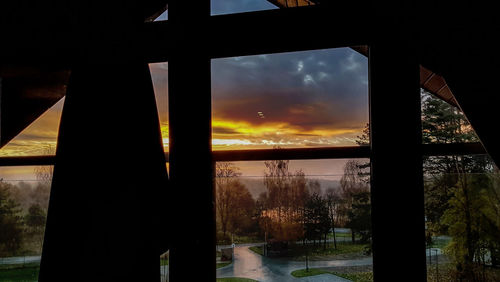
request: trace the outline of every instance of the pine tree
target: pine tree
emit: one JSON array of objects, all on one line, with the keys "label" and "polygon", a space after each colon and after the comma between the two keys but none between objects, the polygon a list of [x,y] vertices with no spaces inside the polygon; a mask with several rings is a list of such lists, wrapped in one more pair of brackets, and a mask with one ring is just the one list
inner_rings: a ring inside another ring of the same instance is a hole
[{"label": "pine tree", "polygon": [[[474,273],[474,262],[478,261],[481,252],[489,245],[498,246],[498,239],[488,241],[488,238],[496,236],[488,236],[488,232],[497,232],[485,215],[490,209],[484,200],[484,194],[491,194],[493,187],[491,179],[486,173],[492,173],[494,166],[486,155],[455,155],[453,156],[433,156],[424,158],[424,172],[425,182],[424,186],[426,222],[428,242],[432,243],[431,236],[444,234],[452,236],[452,240],[446,249],[454,261],[460,279],[473,279]],[[436,98],[427,93],[422,92],[422,117],[423,143],[458,143],[477,142],[478,139],[466,118],[459,110]]]},{"label": "pine tree", "polygon": [[20,249],[22,241],[22,222],[21,220],[19,204],[12,199],[10,192],[12,185],[4,182],[3,179],[0,179],[0,254],[7,255],[12,255]]}]

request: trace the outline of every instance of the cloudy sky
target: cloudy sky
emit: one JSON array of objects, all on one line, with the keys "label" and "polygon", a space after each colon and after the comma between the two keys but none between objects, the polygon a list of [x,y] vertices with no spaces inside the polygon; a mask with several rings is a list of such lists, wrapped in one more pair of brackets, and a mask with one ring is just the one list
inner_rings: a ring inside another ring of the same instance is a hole
[{"label": "cloudy sky", "polygon": [[[355,141],[368,121],[368,92],[367,59],[350,48],[333,49],[218,59],[212,61],[212,70],[213,146],[214,150],[272,148],[276,146],[285,147],[315,147],[356,145]],[[168,151],[168,63],[150,65],[157,99],[165,148]]]},{"label": "cloudy sky", "polygon": [[213,149],[240,148],[263,148],[272,146],[289,147],[336,146],[355,145],[355,140],[368,120],[368,92],[367,59],[349,48],[334,49],[266,55],[219,59],[212,61],[213,124]]},{"label": "cloudy sky", "polygon": [[211,14],[215,15],[246,12],[253,11],[275,9],[277,9],[277,7],[265,0],[211,0]]},{"label": "cloudy sky", "polygon": [[[296,147],[343,146],[356,145],[355,140],[368,121],[368,75],[367,58],[348,48],[332,49],[228,58],[212,60],[213,150],[271,148],[278,146],[287,148]],[[57,133],[63,104],[63,99],[0,150],[0,156],[38,155],[52,153],[56,145]],[[165,150],[168,151],[168,63],[150,64],[157,101]],[[267,1],[247,0],[236,1],[230,0],[212,1],[212,14],[221,14],[274,8]],[[255,166],[249,163],[246,167],[254,167],[248,174],[258,173]],[[339,174],[337,168],[331,174]],[[325,161],[315,161],[319,164]]]}]

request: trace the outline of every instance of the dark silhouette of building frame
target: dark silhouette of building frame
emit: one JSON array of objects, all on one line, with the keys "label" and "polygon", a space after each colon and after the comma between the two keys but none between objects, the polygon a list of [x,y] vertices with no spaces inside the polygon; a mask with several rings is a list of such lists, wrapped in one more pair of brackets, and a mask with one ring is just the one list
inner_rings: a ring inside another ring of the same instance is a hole
[{"label": "dark silhouette of building frame", "polygon": [[[496,127],[500,98],[494,85],[499,73],[498,54],[492,48],[498,26],[493,13],[482,3],[460,3],[424,1],[402,4],[397,1],[384,3],[323,1],[322,5],[210,17],[210,1],[180,1],[168,1],[169,20],[164,22],[143,22],[165,7],[165,1],[119,2],[103,3],[96,1],[52,2],[46,6],[30,5],[21,8],[15,3],[1,4],[2,27],[7,30],[0,52],[1,75],[30,67],[48,71],[71,70],[55,156],[9,157],[0,158],[0,166],[55,164],[55,169],[39,281],[152,281],[158,279],[158,255],[170,249],[170,277],[172,281],[215,281],[215,223],[213,174],[215,161],[340,158],[371,158],[371,172],[374,276],[376,281],[392,281],[395,276],[423,282],[426,277],[424,219],[422,177],[422,155],[489,153],[497,165],[500,157]],[[211,152],[211,113],[210,60],[215,58],[355,46],[369,45],[370,147],[359,147]],[[421,145],[420,65],[443,77],[480,138],[482,144]],[[163,153],[155,102],[147,63],[169,61],[169,155]],[[104,140],[95,145],[91,139],[82,140],[78,127],[83,127],[87,135]],[[127,140],[116,140],[123,130],[130,132]],[[15,121],[2,116],[2,127]],[[23,102],[13,104],[14,109],[23,110]],[[170,162],[170,174],[167,180],[165,163]],[[120,124],[118,117],[126,116],[127,125]],[[393,237],[395,227],[402,235]],[[394,257],[401,252],[405,259]]]}]

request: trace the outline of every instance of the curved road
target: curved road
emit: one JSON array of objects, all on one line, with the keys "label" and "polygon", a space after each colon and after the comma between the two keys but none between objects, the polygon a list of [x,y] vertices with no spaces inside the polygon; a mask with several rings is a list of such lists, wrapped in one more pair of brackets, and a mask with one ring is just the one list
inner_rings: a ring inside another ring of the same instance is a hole
[{"label": "curved road", "polygon": [[[258,255],[248,249],[248,247],[237,246],[234,250],[234,262],[230,265],[217,269],[217,278],[230,277],[242,277],[254,279],[262,282],[267,281],[331,281],[338,282],[351,281],[337,276],[326,274],[301,278],[296,278],[290,275],[292,271],[305,268],[305,262],[292,261],[281,259],[272,259]],[[345,266],[349,266],[372,265],[372,257],[354,260],[311,261],[309,263],[309,267],[313,268],[320,267]]]}]

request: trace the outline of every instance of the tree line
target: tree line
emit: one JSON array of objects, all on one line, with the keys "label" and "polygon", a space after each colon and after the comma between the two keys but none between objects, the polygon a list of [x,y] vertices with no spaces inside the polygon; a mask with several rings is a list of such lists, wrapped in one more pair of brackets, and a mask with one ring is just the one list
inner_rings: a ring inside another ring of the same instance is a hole
[{"label": "tree line", "polygon": [[[451,236],[451,241],[445,248],[446,252],[453,261],[456,279],[462,281],[484,281],[484,264],[500,265],[500,174],[490,158],[486,155],[455,155],[453,156],[433,156],[424,158],[424,186],[427,244],[432,247],[434,236],[445,235]],[[478,142],[479,140],[466,118],[459,110],[423,91],[422,98],[423,143],[457,143]]]},{"label": "tree line", "polygon": [[[340,187],[329,187],[323,191],[319,181],[308,179],[302,170],[291,171],[288,160],[274,160],[264,162],[265,168],[263,183],[266,189],[254,200],[246,187],[239,180],[240,173],[238,168],[234,163],[226,162],[217,162],[216,167],[216,200],[217,238],[219,243],[226,243],[231,242],[231,235],[248,236],[278,242],[284,242],[311,241],[315,244],[322,241],[326,249],[328,234],[332,234],[335,248],[337,241],[334,230],[340,227],[351,228],[353,243],[358,237],[361,243],[371,243],[371,207],[369,183],[369,162],[357,160],[348,160],[344,167],[344,173],[340,180]],[[362,135],[357,138],[358,145],[367,145],[369,138],[369,129],[367,125]]]},{"label": "tree line", "polygon": [[[217,201],[217,225],[219,233],[218,238],[223,239],[230,234],[246,235],[253,234],[262,238],[266,235],[268,239],[280,241],[290,241],[307,240],[326,242],[326,234],[335,227],[349,227],[363,242],[369,242],[371,238],[370,216],[369,163],[357,160],[351,160],[346,163],[340,185],[340,189],[329,188],[323,193],[317,181],[307,180],[302,170],[290,171],[288,160],[265,161],[265,173],[263,179],[266,190],[255,201],[244,185],[238,181],[239,170],[233,163],[221,163],[217,165],[218,178],[216,187]],[[455,279],[463,281],[484,281],[484,265],[500,265],[500,173],[498,169],[487,155],[454,155],[452,156],[424,156],[424,181],[425,215],[427,246],[432,247],[438,235],[450,236],[451,240],[443,249],[454,265]],[[463,143],[479,141],[468,121],[460,110],[422,91],[422,123],[423,143]],[[367,125],[357,141],[361,146],[369,143],[369,126]],[[234,203],[224,203],[222,199],[229,200],[230,195],[234,196]]]},{"label": "tree line", "polygon": [[253,199],[247,188],[238,180],[239,170],[233,163],[225,162],[216,163],[216,200],[218,239],[225,242],[230,241],[230,235],[265,237],[269,240],[284,242],[309,241],[326,243],[327,237],[335,228],[342,227],[351,228],[362,242],[369,242],[371,238],[370,217],[371,208],[370,203],[369,181],[364,163],[356,160],[350,160],[346,163],[341,181],[340,188],[330,187],[323,192],[318,180],[308,180],[302,170],[291,172],[288,160],[275,160],[264,162],[266,169],[263,179],[266,191],[260,194],[257,199]]},{"label": "tree line", "polygon": [[50,189],[51,175],[52,167],[40,167],[35,169],[35,173],[38,179],[37,184],[33,186],[25,182],[21,182],[13,184],[0,179],[0,257],[25,255],[28,254],[40,254],[42,247]]}]

